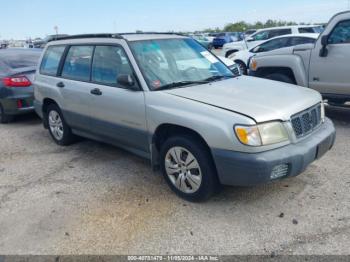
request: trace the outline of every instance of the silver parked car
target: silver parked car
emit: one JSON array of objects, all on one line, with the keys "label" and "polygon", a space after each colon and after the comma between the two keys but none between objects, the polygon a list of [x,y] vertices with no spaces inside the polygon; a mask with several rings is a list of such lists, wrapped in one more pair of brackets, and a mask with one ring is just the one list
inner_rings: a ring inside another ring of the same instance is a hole
[{"label": "silver parked car", "polygon": [[55,142],[60,145],[69,145],[77,135],[116,145],[149,159],[155,169],[160,168],[168,184],[175,193],[190,201],[201,201],[207,199],[222,185],[250,186],[298,175],[313,161],[322,157],[333,145],[335,138],[335,130],[331,121],[325,117],[321,96],[318,92],[305,88],[297,89],[287,84],[243,76],[235,76],[226,65],[192,38],[171,34],[134,34],[108,35],[85,35],[68,37],[59,41],[51,42],[47,45],[35,78],[35,107]]}]

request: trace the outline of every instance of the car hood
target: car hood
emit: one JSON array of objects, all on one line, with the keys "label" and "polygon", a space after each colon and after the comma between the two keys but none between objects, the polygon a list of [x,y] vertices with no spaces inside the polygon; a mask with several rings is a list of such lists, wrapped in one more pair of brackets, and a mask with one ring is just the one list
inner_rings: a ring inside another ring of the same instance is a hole
[{"label": "car hood", "polygon": [[168,90],[164,91],[169,94],[199,102],[242,114],[248,116],[258,122],[263,122],[275,120],[289,121],[291,116],[321,102],[321,95],[317,92],[310,89],[274,81],[267,80],[244,76],[241,77],[215,82],[208,84]]}]

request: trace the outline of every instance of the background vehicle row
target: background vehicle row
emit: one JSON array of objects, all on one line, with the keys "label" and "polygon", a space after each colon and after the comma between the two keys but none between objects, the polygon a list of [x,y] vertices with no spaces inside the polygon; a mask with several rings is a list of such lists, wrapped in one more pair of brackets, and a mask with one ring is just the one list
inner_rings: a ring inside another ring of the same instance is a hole
[{"label": "background vehicle row", "polygon": [[295,84],[317,90],[323,95],[324,99],[328,99],[330,103],[341,105],[350,100],[350,76],[349,71],[350,45],[350,11],[336,14],[330,21],[322,34],[314,44],[306,44],[288,48],[281,49],[270,52],[258,54],[250,61],[250,75]]}]

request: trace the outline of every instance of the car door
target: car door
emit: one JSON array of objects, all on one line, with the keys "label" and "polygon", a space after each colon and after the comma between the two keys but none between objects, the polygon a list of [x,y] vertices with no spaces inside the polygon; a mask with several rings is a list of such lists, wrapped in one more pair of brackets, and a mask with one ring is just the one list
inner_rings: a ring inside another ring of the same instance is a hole
[{"label": "car door", "polygon": [[135,85],[138,85],[136,78],[129,60],[122,46],[118,45],[96,45],[92,65],[91,81],[95,84],[91,91],[91,128],[92,132],[100,137],[104,140],[144,152],[149,152],[148,135],[146,121],[144,93],[141,89],[137,91],[126,88],[117,83],[118,76],[127,75],[134,79]]},{"label": "car door", "polygon": [[350,95],[350,78],[349,69],[350,47],[350,20],[344,20],[337,23],[333,28],[330,24],[331,29],[326,29],[325,34],[329,35],[327,48],[328,52],[327,56],[323,57],[320,56],[320,51],[322,48],[321,41],[318,41],[314,50],[312,51],[311,56],[309,80],[309,86],[314,89],[315,89],[324,94],[329,94]]},{"label": "car door", "polygon": [[90,129],[90,109],[91,97],[90,92],[92,83],[89,83],[92,57],[94,46],[90,45],[74,45],[66,48],[68,48],[65,59],[63,62],[61,72],[59,76],[60,78],[56,80],[55,84],[61,95],[60,102],[61,109],[67,123],[74,129],[85,131]]}]

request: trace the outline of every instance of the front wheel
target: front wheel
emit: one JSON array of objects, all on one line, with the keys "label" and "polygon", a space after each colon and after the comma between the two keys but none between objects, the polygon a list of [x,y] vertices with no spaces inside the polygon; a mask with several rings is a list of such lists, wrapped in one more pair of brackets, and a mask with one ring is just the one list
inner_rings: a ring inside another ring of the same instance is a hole
[{"label": "front wheel", "polygon": [[248,73],[247,67],[244,62],[240,61],[235,61],[235,63],[239,66],[240,70],[243,75],[247,75]]},{"label": "front wheel", "polygon": [[60,108],[55,104],[52,104],[48,106],[48,107],[46,115],[46,120],[48,124],[48,128],[51,136],[55,142],[59,145],[64,146],[70,145],[74,140],[74,136],[72,133],[70,128],[65,121],[61,112]]},{"label": "front wheel", "polygon": [[163,145],[160,152],[162,173],[166,181],[172,190],[179,196],[187,201],[196,202],[204,201],[210,198],[216,191],[219,187],[219,182],[217,176],[215,167],[212,159],[210,153],[204,144],[193,136],[176,136],[168,139]]}]

